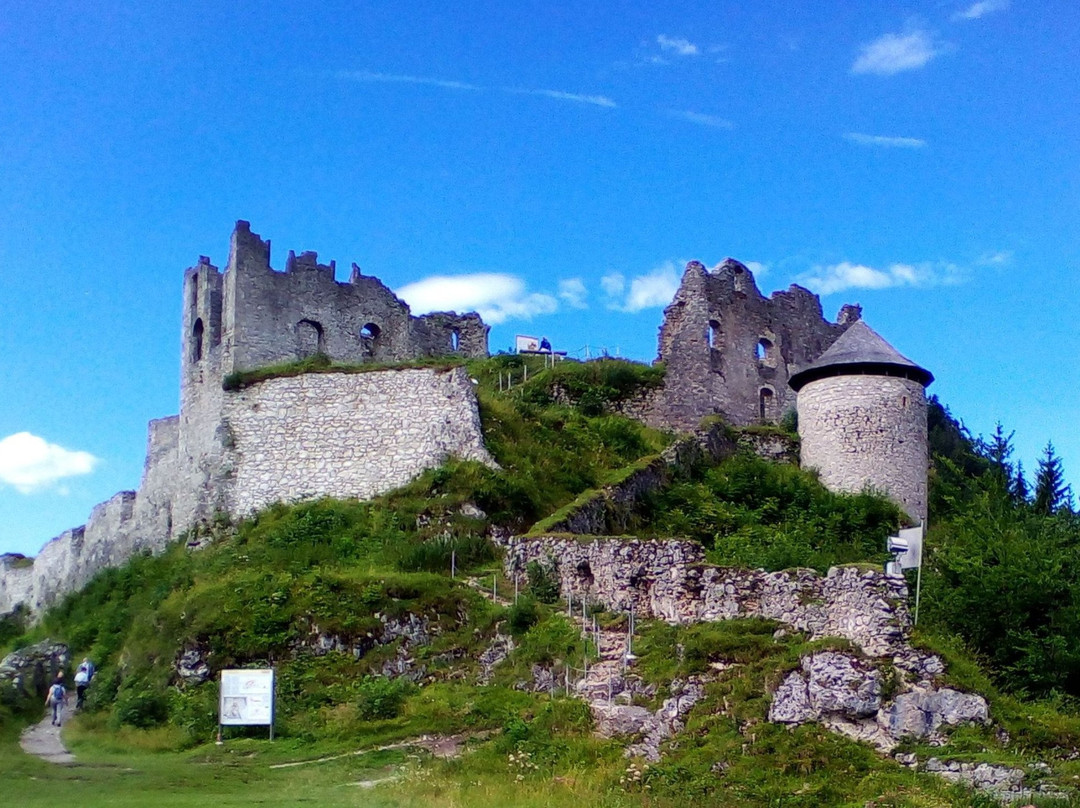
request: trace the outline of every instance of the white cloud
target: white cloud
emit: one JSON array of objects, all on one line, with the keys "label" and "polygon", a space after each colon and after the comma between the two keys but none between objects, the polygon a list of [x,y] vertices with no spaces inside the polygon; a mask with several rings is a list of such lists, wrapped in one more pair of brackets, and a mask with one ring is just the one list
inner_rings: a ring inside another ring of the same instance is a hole
[{"label": "white cloud", "polygon": [[935,43],[929,34],[920,30],[915,30],[905,34],[887,34],[863,46],[851,69],[851,73],[860,74],[892,75],[905,71],[924,67],[929,61],[943,52],[942,48]]},{"label": "white cloud", "polygon": [[797,279],[800,284],[822,295],[826,295],[852,288],[867,289],[881,289],[897,287],[922,287],[942,285],[954,285],[965,281],[967,273],[963,268],[948,262],[912,264],[894,263],[880,269],[865,265],[842,262],[834,265],[816,267]]},{"label": "white cloud", "polygon": [[757,280],[768,273],[769,269],[768,265],[754,261],[747,261],[742,262],[752,273]]},{"label": "white cloud", "polygon": [[449,89],[476,91],[483,89],[479,86],[460,81],[396,74],[389,74],[367,71],[339,71],[338,78],[361,82],[396,83],[405,83],[432,86]]},{"label": "white cloud", "polygon": [[602,95],[596,95],[580,94],[548,89],[525,89],[521,90],[509,90],[514,92],[582,103],[608,108],[617,108],[616,102],[610,98]]},{"label": "white cloud", "polygon": [[409,304],[415,315],[437,311],[477,311],[488,324],[498,324],[511,319],[530,319],[534,316],[553,313],[559,308],[556,298],[548,294],[529,292],[524,281],[516,276],[500,273],[475,273],[458,276],[434,276],[406,285],[396,293]]},{"label": "white cloud", "polygon": [[855,132],[850,132],[843,135],[845,139],[858,145],[913,149],[924,148],[928,143],[924,140],[919,138],[907,137],[872,135]]},{"label": "white cloud", "polygon": [[12,486],[21,493],[26,494],[47,488],[64,478],[90,473],[99,461],[92,454],[82,451],[71,451],[55,444],[49,443],[42,438],[27,432],[20,432],[0,440],[0,481]]},{"label": "white cloud", "polygon": [[1007,9],[1009,6],[1009,0],[982,0],[974,3],[965,9],[957,12],[951,17],[954,21],[979,19],[987,14]]},{"label": "white cloud", "polygon": [[579,278],[559,280],[559,298],[572,308],[579,309],[584,309],[589,307],[586,301],[587,295],[587,290],[583,281]]},{"label": "white cloud", "polygon": [[1013,256],[1013,252],[1006,250],[985,253],[979,258],[978,263],[984,266],[1002,266],[1011,263]]},{"label": "white cloud", "polygon": [[656,37],[656,41],[662,51],[674,54],[680,56],[695,56],[699,54],[699,50],[698,46],[684,38],[678,37],[672,37],[662,34]]},{"label": "white cloud", "polygon": [[673,110],[669,113],[675,117],[689,122],[718,129],[733,129],[733,124],[729,120],[713,115],[691,111],[677,111]]},{"label": "white cloud", "polygon": [[612,273],[601,278],[601,285],[610,299],[606,306],[610,309],[630,313],[638,312],[644,309],[664,307],[670,303],[679,286],[679,276],[674,263],[669,261],[648,273],[631,278],[628,286],[623,275],[619,273]]},{"label": "white cloud", "polygon": [[605,293],[610,297],[617,297],[623,294],[625,287],[625,279],[622,274],[617,272],[606,275],[601,278],[601,286]]}]

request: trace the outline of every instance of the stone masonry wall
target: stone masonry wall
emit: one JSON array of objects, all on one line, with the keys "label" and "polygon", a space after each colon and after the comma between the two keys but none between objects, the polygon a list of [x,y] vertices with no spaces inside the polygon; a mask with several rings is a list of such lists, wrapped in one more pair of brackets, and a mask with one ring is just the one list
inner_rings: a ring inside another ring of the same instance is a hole
[{"label": "stone masonry wall", "polygon": [[365,499],[403,485],[425,470],[442,464],[451,456],[494,464],[484,447],[475,394],[465,370],[407,369],[355,374],[325,373],[269,380],[227,395],[223,415],[231,474],[228,510],[235,515],[248,514],[276,501],[292,501],[324,496]]},{"label": "stone masonry wall", "polygon": [[771,618],[816,637],[832,636],[846,638],[872,657],[908,653],[905,639],[909,624],[906,584],[902,578],[886,577],[882,571],[853,566],[831,568],[824,577],[811,570],[772,572],[715,567],[704,563],[702,546],[690,541],[605,538],[582,541],[571,537],[549,536],[533,538],[519,537],[509,539],[504,564],[508,575],[522,574],[530,561],[553,565],[563,593],[616,610],[634,610],[636,614],[678,624],[748,617]]},{"label": "stone masonry wall", "polygon": [[[328,496],[368,498],[404,484],[425,470],[442,464],[450,455],[494,463],[484,447],[475,393],[463,367],[446,371],[434,369],[391,370],[357,374],[318,374],[269,380],[216,398],[221,407],[194,406],[178,417],[151,422],[143,477],[139,492],[125,491],[94,508],[86,525],[66,531],[47,543],[31,564],[12,556],[0,556],[0,615],[23,603],[38,614],[65,594],[83,587],[100,569],[119,566],[138,551],[159,552],[177,535],[218,511],[239,517],[271,503]],[[192,432],[191,440],[182,440],[184,427]],[[208,399],[195,397],[196,403],[206,406]]]},{"label": "stone masonry wall", "polygon": [[664,310],[664,321],[660,330],[658,359],[667,365],[664,386],[627,405],[626,411],[657,427],[691,430],[707,415],[719,414],[731,424],[742,425],[761,422],[776,422],[794,403],[794,394],[787,385],[791,373],[817,359],[861,313],[857,306],[843,306],[836,324],[825,321],[818,296],[797,285],[766,298],[759,291],[749,268],[730,258],[711,272],[698,262],[689,262],[673,302]]},{"label": "stone masonry wall", "polygon": [[927,512],[927,406],[923,384],[913,380],[880,376],[841,375],[810,382],[798,393],[798,409],[802,467],[819,469],[823,485],[834,491],[857,492],[868,486],[885,493],[904,508],[913,519],[925,520]]}]

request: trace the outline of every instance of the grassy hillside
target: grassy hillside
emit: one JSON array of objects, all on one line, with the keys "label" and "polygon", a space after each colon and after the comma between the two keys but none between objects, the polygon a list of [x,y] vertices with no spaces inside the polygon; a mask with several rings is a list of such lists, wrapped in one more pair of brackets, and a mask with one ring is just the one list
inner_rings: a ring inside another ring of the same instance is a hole
[{"label": "grassy hillside", "polygon": [[[85,768],[52,769],[13,752],[16,720],[0,713],[0,772],[15,804],[160,805],[413,805],[790,806],[980,806],[992,803],[811,724],[792,731],[767,722],[768,693],[807,651],[827,646],[760,620],[679,627],[647,622],[638,627],[636,675],[653,688],[641,704],[657,708],[675,680],[701,674],[715,678],[660,762],[647,767],[622,755],[625,742],[596,739],[585,703],[533,685],[536,665],[559,676],[597,659],[543,581],[519,595],[501,573],[491,531],[520,531],[669,443],[668,437],[613,414],[619,403],[662,379],[662,369],[612,362],[544,367],[504,356],[468,365],[478,385],[485,438],[501,469],[454,461],[371,503],[326,501],[270,508],[249,521],[207,525],[168,551],[105,572],[53,609],[28,633],[11,623],[0,635],[8,649],[50,635],[100,663],[87,708],[64,732]],[[740,455],[656,494],[637,532],[697,538],[716,563],[782,568],[880,560],[883,537],[899,523],[897,509],[874,495],[835,496],[799,470]],[[949,549],[965,514],[970,521],[988,468],[975,442],[946,417],[934,485],[942,532],[936,533],[919,641],[945,655],[955,684],[989,694],[994,717],[1009,735],[982,728],[958,730],[947,747],[911,751],[1018,764],[1047,758],[1058,784],[1080,775],[1080,763],[1068,759],[1080,742],[1080,726],[1061,690],[1039,703],[1025,698],[1024,680],[967,650],[985,651],[950,612],[967,585]],[[217,686],[213,675],[201,684],[178,675],[177,663],[185,651],[207,664],[212,675],[222,668],[273,665],[278,677],[277,741],[267,742],[262,729],[230,729],[225,747],[215,746]],[[414,744],[424,735],[460,735],[470,753],[444,762]],[[515,649],[498,666],[485,665],[484,654],[509,634]],[[598,624],[618,629],[625,617],[598,612]],[[321,763],[272,769],[272,765],[321,759]],[[372,790],[355,783],[389,778]]]}]

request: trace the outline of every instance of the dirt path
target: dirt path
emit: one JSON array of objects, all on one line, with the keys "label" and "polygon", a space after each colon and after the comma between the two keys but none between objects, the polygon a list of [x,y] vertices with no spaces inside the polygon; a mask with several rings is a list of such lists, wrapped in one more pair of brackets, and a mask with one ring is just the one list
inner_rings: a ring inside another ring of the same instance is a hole
[{"label": "dirt path", "polygon": [[60,736],[60,728],[51,724],[51,715],[46,715],[39,723],[31,726],[24,730],[20,737],[20,745],[24,752],[55,764],[75,764],[75,758],[65,747]]}]

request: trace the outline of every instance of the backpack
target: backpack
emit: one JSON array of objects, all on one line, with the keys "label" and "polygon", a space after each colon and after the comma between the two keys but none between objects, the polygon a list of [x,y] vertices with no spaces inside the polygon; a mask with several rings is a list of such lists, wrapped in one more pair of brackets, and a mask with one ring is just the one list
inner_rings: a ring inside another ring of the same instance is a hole
[{"label": "backpack", "polygon": [[57,683],[51,686],[49,698],[51,703],[58,703],[63,700],[65,693],[63,686]]},{"label": "backpack", "polygon": [[75,685],[86,685],[89,681],[89,673],[85,667],[80,667],[76,673],[74,679]]}]

